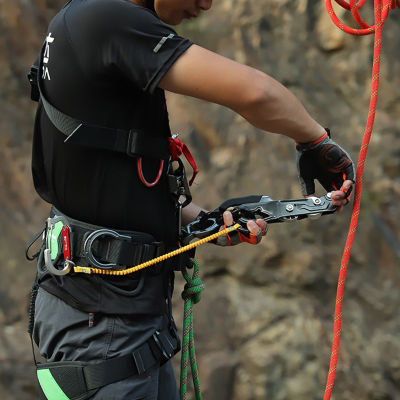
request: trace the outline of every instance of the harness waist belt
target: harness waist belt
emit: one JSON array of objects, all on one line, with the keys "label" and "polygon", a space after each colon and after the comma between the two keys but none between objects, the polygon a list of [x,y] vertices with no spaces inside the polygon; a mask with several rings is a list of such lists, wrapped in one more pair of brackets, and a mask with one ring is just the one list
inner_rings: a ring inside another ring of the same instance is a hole
[{"label": "harness waist belt", "polygon": [[146,233],[133,231],[110,229],[76,220],[65,215],[53,206],[47,224],[45,246],[53,265],[61,265],[67,261],[84,267],[91,266],[106,269],[121,269],[148,261],[165,253],[166,247],[164,243],[156,241],[152,235]]}]

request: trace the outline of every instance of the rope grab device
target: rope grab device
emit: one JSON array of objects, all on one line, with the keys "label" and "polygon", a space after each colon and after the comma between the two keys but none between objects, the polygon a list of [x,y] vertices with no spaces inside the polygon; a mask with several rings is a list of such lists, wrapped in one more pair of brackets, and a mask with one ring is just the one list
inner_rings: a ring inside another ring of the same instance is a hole
[{"label": "rope grab device", "polygon": [[346,33],[359,36],[373,34],[375,35],[372,74],[372,81],[371,94],[368,117],[357,164],[355,190],[353,207],[351,220],[344,250],[342,257],[338,281],[335,310],[333,340],[330,364],[324,396],[323,400],[329,400],[332,395],[339,352],[341,330],[343,298],[346,276],[353,243],[357,227],[360,208],[362,188],[362,181],[364,166],[373,128],[378,95],[382,38],[383,27],[389,14],[389,10],[400,8],[400,0],[374,0],[374,14],[375,24],[371,26],[367,24],[361,16],[359,12],[366,2],[366,0],[350,0],[347,2],[344,0],[335,0],[340,6],[350,11],[360,28],[356,29],[347,26],[338,18],[333,9],[332,0],[325,0],[326,9],[334,24],[340,29]]}]

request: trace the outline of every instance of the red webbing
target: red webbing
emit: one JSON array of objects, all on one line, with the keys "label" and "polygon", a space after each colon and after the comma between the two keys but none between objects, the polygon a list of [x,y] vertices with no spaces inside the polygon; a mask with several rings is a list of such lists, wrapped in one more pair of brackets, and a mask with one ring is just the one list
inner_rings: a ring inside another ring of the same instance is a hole
[{"label": "red webbing", "polygon": [[375,33],[371,96],[368,117],[358,161],[357,167],[354,200],[352,215],[348,234],[344,251],[342,257],[337,290],[334,323],[334,332],[330,364],[324,396],[324,400],[329,400],[331,396],[333,388],[339,352],[341,330],[343,298],[346,275],[357,225],[360,209],[363,171],[374,122],[378,93],[382,30],[390,9],[394,9],[396,6],[400,8],[400,0],[374,0],[374,6],[375,24],[371,27],[362,19],[359,13],[359,9],[365,4],[366,0],[349,0],[349,3],[343,0],[334,0],[341,6],[351,11],[361,29],[356,29],[346,26],[339,20],[334,11],[332,5],[332,0],[325,0],[327,10],[333,22],[342,30],[347,33],[355,35],[365,35]]},{"label": "red webbing", "polygon": [[168,138],[169,142],[169,151],[171,155],[171,157],[173,161],[177,160],[179,156],[183,153],[191,166],[193,170],[193,174],[191,180],[189,181],[189,185],[192,185],[193,182],[198,172],[199,172],[197,168],[196,163],[188,147],[183,142],[176,138],[170,137]]}]

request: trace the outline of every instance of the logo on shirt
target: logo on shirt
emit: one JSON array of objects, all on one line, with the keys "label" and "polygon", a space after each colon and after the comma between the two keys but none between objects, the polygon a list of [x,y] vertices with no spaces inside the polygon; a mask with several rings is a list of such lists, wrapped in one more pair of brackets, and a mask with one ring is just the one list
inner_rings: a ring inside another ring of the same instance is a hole
[{"label": "logo on shirt", "polygon": [[154,53],[157,53],[165,42],[169,39],[172,39],[174,36],[174,34],[169,34],[168,36],[164,36],[160,41],[155,47],[153,50]]},{"label": "logo on shirt", "polygon": [[50,53],[50,44],[54,42],[55,38],[51,36],[51,31],[46,38],[45,50],[44,53],[43,58],[42,75],[42,79],[46,79],[50,80],[51,79],[50,77],[49,70],[47,65],[49,61]]}]

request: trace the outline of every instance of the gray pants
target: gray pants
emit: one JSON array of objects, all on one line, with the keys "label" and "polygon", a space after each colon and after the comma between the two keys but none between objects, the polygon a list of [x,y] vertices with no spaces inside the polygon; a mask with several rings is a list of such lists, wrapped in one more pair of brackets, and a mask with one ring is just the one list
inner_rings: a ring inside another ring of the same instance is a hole
[{"label": "gray pants", "polygon": [[[162,327],[163,317],[112,315],[94,315],[93,324],[89,324],[89,314],[71,307],[63,301],[40,288],[36,300],[34,332],[33,336],[41,354],[48,362],[61,361],[74,361],[97,362],[107,359],[128,354],[148,340],[154,331]],[[170,361],[161,366],[156,366],[142,375],[136,375],[103,387],[91,398],[95,400],[180,400],[171,363]]]}]

